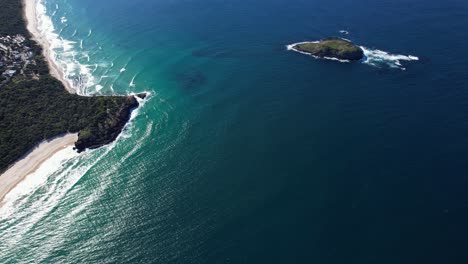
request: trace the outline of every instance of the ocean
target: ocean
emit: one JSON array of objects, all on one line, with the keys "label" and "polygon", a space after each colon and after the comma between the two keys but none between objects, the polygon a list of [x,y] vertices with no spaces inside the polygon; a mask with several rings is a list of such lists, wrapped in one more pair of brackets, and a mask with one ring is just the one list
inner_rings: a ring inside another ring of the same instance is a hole
[{"label": "ocean", "polygon": [[[79,154],[69,149],[59,152],[9,194],[0,212],[0,263],[383,263],[468,263],[468,74],[466,46],[468,39],[468,2],[460,0],[379,0],[375,1],[275,0],[239,1],[201,0],[40,0],[38,7],[40,30],[52,42],[54,59],[82,95],[104,95],[149,92],[150,96],[132,115],[132,119],[116,142],[102,148]],[[363,61],[354,63],[317,59],[289,50],[287,45],[304,41],[314,41],[331,36],[347,38],[364,48],[366,57]]]}]

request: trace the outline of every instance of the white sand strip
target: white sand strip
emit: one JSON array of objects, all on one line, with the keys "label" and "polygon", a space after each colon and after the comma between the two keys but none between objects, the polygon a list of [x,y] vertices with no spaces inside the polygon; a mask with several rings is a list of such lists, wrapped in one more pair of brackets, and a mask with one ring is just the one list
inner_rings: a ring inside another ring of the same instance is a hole
[{"label": "white sand strip", "polygon": [[50,50],[50,45],[45,37],[40,32],[38,28],[36,8],[39,0],[23,0],[23,11],[28,31],[30,32],[34,40],[42,47],[44,56],[47,61],[49,66],[49,70],[50,74],[60,81],[62,82],[68,92],[75,94],[77,90],[73,88],[69,82],[65,79],[63,71],[60,68],[51,57]]},{"label": "white sand strip", "polygon": [[[0,176],[0,207],[3,199],[11,190],[27,176],[37,170],[42,163],[59,151],[74,145],[78,138],[78,134],[67,134],[43,142],[39,144],[22,158],[19,160]],[[65,79],[63,73],[50,56],[50,46],[46,39],[41,35],[37,27],[37,19],[36,8],[39,0],[23,0],[23,11],[27,26],[35,41],[42,46],[45,59],[48,61],[50,74],[62,82],[66,89],[71,93],[77,93]]]},{"label": "white sand strip", "polygon": [[78,138],[78,134],[67,134],[50,140],[44,141],[38,145],[0,176],[0,207],[2,204],[1,202],[6,194],[10,191],[27,176],[37,170],[42,163],[59,151],[68,147],[72,147]]},{"label": "white sand strip", "polygon": [[[2,201],[7,194],[19,183],[29,175],[36,171],[40,166],[45,161],[61,150],[68,147],[72,147],[78,139],[78,134],[65,134],[65,135],[44,141],[39,144],[22,158],[19,160],[0,176],[0,206],[2,205]],[[26,22],[28,31],[32,34],[33,39],[43,48],[43,54],[48,63],[50,74],[62,82],[68,92],[72,93],[76,93],[76,90],[65,80],[63,70],[62,72],[50,56],[50,46],[45,37],[40,32],[37,27],[38,26],[36,8],[39,0],[22,0],[23,4],[23,10],[24,18]]]}]

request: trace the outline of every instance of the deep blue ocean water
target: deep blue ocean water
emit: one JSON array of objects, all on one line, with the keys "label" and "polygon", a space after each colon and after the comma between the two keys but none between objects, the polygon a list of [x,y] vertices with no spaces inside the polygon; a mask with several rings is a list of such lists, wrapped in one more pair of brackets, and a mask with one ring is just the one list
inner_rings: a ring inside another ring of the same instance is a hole
[{"label": "deep blue ocean water", "polygon": [[[82,94],[122,94],[147,91],[151,94],[118,141],[110,146],[63,160],[58,170],[45,173],[39,182],[11,197],[0,218],[0,263],[377,263],[468,263],[468,73],[466,45],[468,38],[468,2],[455,0],[304,1],[300,0],[245,1],[195,0],[42,0],[57,32],[70,46],[56,51],[57,57],[69,70],[88,74]],[[388,56],[376,65],[319,60],[286,49],[287,44],[321,39],[330,36],[345,37],[373,51],[386,51]],[[390,56],[399,54],[417,56],[419,61],[401,61],[401,67]],[[342,35],[339,30],[348,30],[350,35]]]}]

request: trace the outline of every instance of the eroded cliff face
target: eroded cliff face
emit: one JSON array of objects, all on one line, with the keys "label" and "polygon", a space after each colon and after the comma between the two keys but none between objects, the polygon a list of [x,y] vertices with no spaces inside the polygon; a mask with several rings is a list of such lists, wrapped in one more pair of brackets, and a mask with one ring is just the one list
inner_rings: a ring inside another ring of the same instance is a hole
[{"label": "eroded cliff face", "polygon": [[119,111],[115,114],[113,114],[108,111],[105,117],[104,117],[97,122],[88,126],[80,131],[78,136],[78,140],[75,144],[75,148],[79,153],[87,149],[95,149],[110,143],[114,141],[122,131],[126,124],[130,119],[132,111],[140,105],[136,97],[143,99],[147,96],[143,93],[135,96],[126,96],[124,103],[120,107]]}]

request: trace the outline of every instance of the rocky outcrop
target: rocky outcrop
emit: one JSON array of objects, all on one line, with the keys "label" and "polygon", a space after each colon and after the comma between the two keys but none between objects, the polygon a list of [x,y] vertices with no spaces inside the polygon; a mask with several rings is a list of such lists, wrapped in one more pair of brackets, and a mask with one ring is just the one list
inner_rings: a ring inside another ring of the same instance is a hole
[{"label": "rocky outcrop", "polygon": [[127,96],[116,115],[109,115],[101,121],[91,125],[81,130],[78,136],[78,140],[75,144],[75,148],[79,153],[87,149],[95,149],[110,143],[116,139],[123,129],[125,125],[130,119],[132,111],[140,105],[136,97],[143,99],[147,96],[146,93],[142,93],[135,96]]},{"label": "rocky outcrop", "polygon": [[324,58],[333,58],[341,60],[354,61],[360,60],[364,57],[364,53],[362,49],[358,46],[347,40],[339,38],[329,38],[320,41],[314,42],[307,42],[295,44],[291,48],[297,51],[307,53],[317,57]]}]

